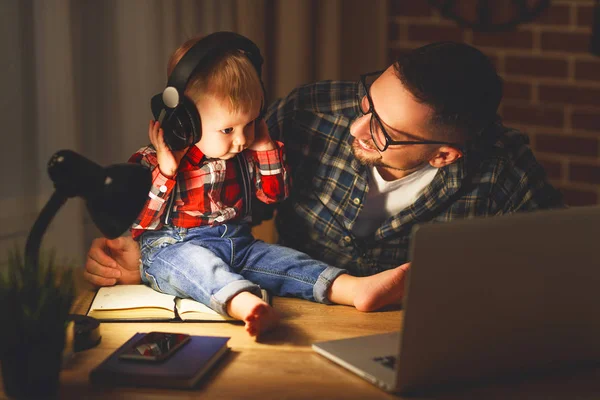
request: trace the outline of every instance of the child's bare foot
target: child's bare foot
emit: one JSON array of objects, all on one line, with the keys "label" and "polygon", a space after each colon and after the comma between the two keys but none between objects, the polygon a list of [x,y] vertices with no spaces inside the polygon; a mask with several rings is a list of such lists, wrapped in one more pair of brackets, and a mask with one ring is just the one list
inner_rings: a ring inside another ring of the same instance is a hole
[{"label": "child's bare foot", "polygon": [[241,292],[230,300],[227,310],[231,317],[244,321],[246,330],[250,336],[257,336],[264,332],[272,329],[278,325],[280,317],[278,313],[271,306],[255,295],[249,292]]},{"label": "child's bare foot", "polygon": [[250,336],[257,336],[262,333],[271,330],[277,326],[280,318],[278,313],[268,304],[264,303],[265,304],[259,304],[254,308],[252,313],[244,320],[246,323],[246,330]]},{"label": "child's bare foot", "polygon": [[373,311],[388,305],[396,304],[400,304],[403,299],[405,278],[409,267],[408,263],[393,269],[384,271],[374,275],[366,277],[361,277],[355,289],[354,306],[360,311]]},{"label": "child's bare foot", "polygon": [[360,311],[373,311],[392,304],[399,304],[402,300],[404,292],[404,282],[406,274],[409,268],[409,262],[394,269],[384,271],[374,275],[365,277],[356,277],[346,274],[339,275],[333,282],[327,295],[330,301],[337,304],[352,305]]}]

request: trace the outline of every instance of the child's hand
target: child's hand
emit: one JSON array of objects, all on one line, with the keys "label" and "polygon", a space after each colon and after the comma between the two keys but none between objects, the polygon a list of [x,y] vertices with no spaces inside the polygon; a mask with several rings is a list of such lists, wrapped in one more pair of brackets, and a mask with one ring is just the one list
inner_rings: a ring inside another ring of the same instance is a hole
[{"label": "child's hand", "polygon": [[255,123],[255,138],[252,144],[247,148],[255,151],[263,151],[272,150],[276,148],[276,147],[269,134],[268,129],[266,123],[263,119],[261,119]]},{"label": "child's hand", "polygon": [[181,160],[189,148],[177,151],[171,151],[164,140],[164,132],[158,121],[151,120],[149,126],[149,138],[157,153],[157,160],[160,171],[165,176],[169,178],[173,178],[177,172],[178,167]]}]

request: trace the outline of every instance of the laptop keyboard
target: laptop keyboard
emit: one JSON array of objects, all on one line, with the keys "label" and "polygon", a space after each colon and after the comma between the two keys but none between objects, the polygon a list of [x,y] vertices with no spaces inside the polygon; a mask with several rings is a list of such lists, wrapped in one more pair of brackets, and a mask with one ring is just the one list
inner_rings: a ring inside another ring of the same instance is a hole
[{"label": "laptop keyboard", "polygon": [[385,367],[389,368],[393,370],[395,369],[396,361],[396,356],[391,355],[389,356],[381,356],[373,358],[373,361],[375,361],[379,363]]}]

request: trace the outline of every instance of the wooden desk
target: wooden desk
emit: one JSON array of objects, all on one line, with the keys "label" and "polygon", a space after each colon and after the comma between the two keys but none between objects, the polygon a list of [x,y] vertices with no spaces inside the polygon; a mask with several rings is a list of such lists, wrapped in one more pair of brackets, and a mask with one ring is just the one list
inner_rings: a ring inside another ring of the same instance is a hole
[{"label": "wooden desk", "polygon": [[[313,342],[394,331],[400,329],[401,311],[362,313],[345,306],[327,306],[294,299],[274,298],[273,305],[285,316],[280,329],[266,335],[259,344],[247,335],[242,326],[224,323],[101,323],[102,341],[98,347],[75,354],[61,374],[60,399],[102,398],[135,398],[160,399],[164,398],[243,399],[397,399],[397,397],[386,393],[312,351],[311,346]],[[136,332],[145,332],[158,330],[203,335],[230,336],[229,346],[233,350],[192,391],[139,388],[112,388],[91,386],[88,379],[89,372],[112,352]],[[451,391],[426,397],[428,399],[600,399],[600,369],[527,379],[518,382],[500,383]],[[74,308],[77,313],[85,313],[94,293],[88,290],[79,297]]]}]

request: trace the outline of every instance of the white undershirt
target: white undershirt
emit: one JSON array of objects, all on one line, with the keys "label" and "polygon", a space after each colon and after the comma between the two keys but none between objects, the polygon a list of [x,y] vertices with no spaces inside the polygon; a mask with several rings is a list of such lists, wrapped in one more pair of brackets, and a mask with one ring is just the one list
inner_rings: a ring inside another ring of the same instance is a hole
[{"label": "white undershirt", "polygon": [[391,181],[387,181],[383,179],[375,167],[370,167],[368,179],[369,190],[363,204],[363,208],[358,217],[351,231],[358,237],[364,237],[373,233],[389,217],[396,214],[413,203],[431,182],[436,174],[438,169],[428,164],[426,166],[403,178]]}]

